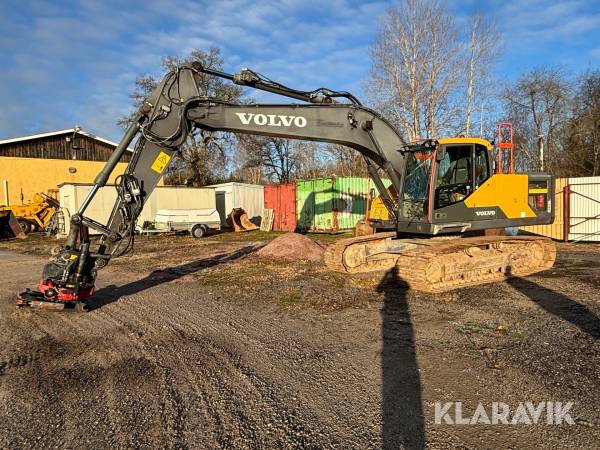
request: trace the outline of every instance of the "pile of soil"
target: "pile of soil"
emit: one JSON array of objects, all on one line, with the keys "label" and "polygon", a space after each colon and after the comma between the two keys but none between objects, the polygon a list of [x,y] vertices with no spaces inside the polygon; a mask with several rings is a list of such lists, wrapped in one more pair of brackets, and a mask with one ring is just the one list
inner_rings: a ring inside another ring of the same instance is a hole
[{"label": "pile of soil", "polygon": [[287,233],[270,242],[269,244],[262,248],[256,253],[259,257],[283,260],[296,260],[321,261],[324,251],[320,245],[303,235],[295,233]]}]

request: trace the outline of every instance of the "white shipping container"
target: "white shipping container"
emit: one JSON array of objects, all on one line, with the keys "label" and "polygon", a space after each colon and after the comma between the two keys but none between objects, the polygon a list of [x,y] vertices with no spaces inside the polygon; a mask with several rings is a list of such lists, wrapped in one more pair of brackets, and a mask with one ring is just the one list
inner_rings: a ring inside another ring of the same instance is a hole
[{"label": "white shipping container", "polygon": [[207,187],[214,188],[216,192],[217,209],[221,217],[221,222],[222,226],[226,226],[226,218],[233,208],[243,208],[246,212],[250,220],[257,225],[260,225],[261,218],[264,205],[264,186],[244,183],[232,182],[207,186]]},{"label": "white shipping container", "polygon": [[[158,209],[216,209],[216,201],[215,188],[191,188],[180,186],[157,186],[147,201],[137,221],[138,226],[142,226],[144,221],[154,221]],[[65,233],[69,233],[70,223],[70,216],[76,212],[91,189],[92,184],[61,184],[59,188],[59,201],[65,217]],[[116,189],[112,185],[101,188],[94,198],[85,212],[85,216],[104,224],[106,224],[117,199]],[[93,230],[89,231],[93,234],[97,234]]]},{"label": "white shipping container", "polygon": [[600,242],[600,177],[579,177],[575,178],[569,178],[569,187],[570,191],[569,202],[569,240],[574,241],[593,241]]}]

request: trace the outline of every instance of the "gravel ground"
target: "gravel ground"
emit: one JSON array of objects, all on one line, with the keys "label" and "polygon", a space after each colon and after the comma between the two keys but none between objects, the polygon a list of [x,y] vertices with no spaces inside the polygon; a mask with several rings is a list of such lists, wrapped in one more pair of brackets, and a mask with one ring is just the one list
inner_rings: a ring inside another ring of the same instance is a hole
[{"label": "gravel ground", "polygon": [[[118,260],[101,272],[93,311],[86,313],[16,310],[14,295],[25,286],[35,286],[45,258],[2,249],[0,255],[0,448],[54,447],[133,448],[421,448],[599,448],[600,318],[600,253],[596,247],[561,245],[556,268],[536,276],[435,295],[412,293],[389,279],[393,274],[346,276],[325,271],[319,264],[268,262],[251,253],[265,243],[246,238],[233,243],[222,238],[198,242],[184,236],[162,240],[140,241],[136,255]],[[570,412],[575,425],[439,425],[434,422],[434,402],[462,401],[464,415],[470,416],[480,401],[490,414],[492,402],[505,402],[513,412],[521,401],[575,402]]]}]

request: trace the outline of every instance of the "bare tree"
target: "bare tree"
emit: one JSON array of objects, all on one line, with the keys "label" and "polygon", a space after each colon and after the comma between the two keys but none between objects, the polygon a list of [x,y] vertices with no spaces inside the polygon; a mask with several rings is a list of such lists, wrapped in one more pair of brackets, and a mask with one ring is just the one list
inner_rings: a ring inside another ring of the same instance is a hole
[{"label": "bare tree", "polygon": [[333,174],[328,172],[328,165],[329,155],[324,144],[318,142],[306,141],[295,141],[295,151],[297,162],[297,166],[294,175],[294,179],[307,179],[318,178]]},{"label": "bare tree", "polygon": [[380,22],[377,38],[371,49],[372,64],[369,90],[375,104],[393,123],[399,127],[410,140],[422,137],[428,137],[455,128],[458,110],[455,93],[465,66],[460,64],[461,45],[453,18],[437,0],[404,0],[399,6],[390,8]]},{"label": "bare tree", "polygon": [[255,154],[249,142],[244,143],[244,137],[240,135],[231,158],[231,169],[230,180],[253,184],[260,184],[264,182],[262,163],[255,158]]},{"label": "bare tree", "polygon": [[542,165],[538,155],[538,136],[543,136],[545,144],[544,169],[557,175],[561,174],[564,153],[560,136],[568,118],[571,100],[571,84],[562,69],[558,67],[539,67],[523,75],[511,86],[503,91],[502,96],[505,106],[505,114],[513,123],[515,127],[515,138],[517,166],[524,170],[538,170]]},{"label": "bare tree", "polygon": [[[166,182],[177,182],[195,186],[201,186],[224,179],[227,175],[227,168],[228,154],[235,143],[235,138],[231,133],[213,132],[198,129],[189,135],[186,141],[173,161],[165,178]],[[201,74],[197,74],[197,81],[201,94],[229,102],[240,102],[243,94],[242,88],[217,77]],[[170,56],[163,58],[162,65],[165,70],[171,70],[182,64],[197,61],[201,62],[204,67],[219,70],[223,69],[223,61],[219,49],[214,47],[206,51],[198,49],[192,51],[189,56],[183,58]],[[136,79],[134,92],[130,95],[136,109],[147,98],[160,81],[152,76],[144,75]],[[131,123],[133,115],[119,119],[119,125],[126,127]]]},{"label": "bare tree", "polygon": [[333,167],[334,174],[342,176],[368,176],[368,172],[362,155],[354,149],[341,145],[337,145],[331,144],[326,147],[326,150],[329,154],[330,162],[330,167]]},{"label": "bare tree", "polygon": [[492,95],[493,87],[491,76],[491,69],[500,56],[501,48],[501,36],[494,21],[480,14],[473,16],[470,20],[470,26],[468,42],[466,49],[467,54],[466,89],[465,122],[465,134],[469,137],[472,133],[472,115],[477,106],[483,109],[483,102],[489,101]]},{"label": "bare tree", "polygon": [[294,175],[299,163],[297,155],[296,143],[291,140],[268,136],[248,135],[239,135],[238,140],[240,145],[247,154],[247,159],[243,168],[260,168],[266,180],[271,182],[282,183],[288,183],[294,179]]},{"label": "bare tree", "polygon": [[573,111],[563,134],[565,151],[565,167],[568,171],[567,176],[595,176],[600,175],[600,70],[596,70],[585,73],[580,77],[573,103]]}]

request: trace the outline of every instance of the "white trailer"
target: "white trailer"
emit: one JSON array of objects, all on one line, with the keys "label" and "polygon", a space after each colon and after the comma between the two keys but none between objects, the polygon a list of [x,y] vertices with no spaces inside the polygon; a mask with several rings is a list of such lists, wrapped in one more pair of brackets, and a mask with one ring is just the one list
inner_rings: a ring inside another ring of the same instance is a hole
[{"label": "white trailer", "polygon": [[170,232],[189,232],[194,238],[200,238],[211,232],[217,231],[221,229],[221,223],[220,216],[217,210],[213,208],[203,209],[161,209],[157,211],[154,222],[145,222],[143,226],[138,231],[143,234]]}]

